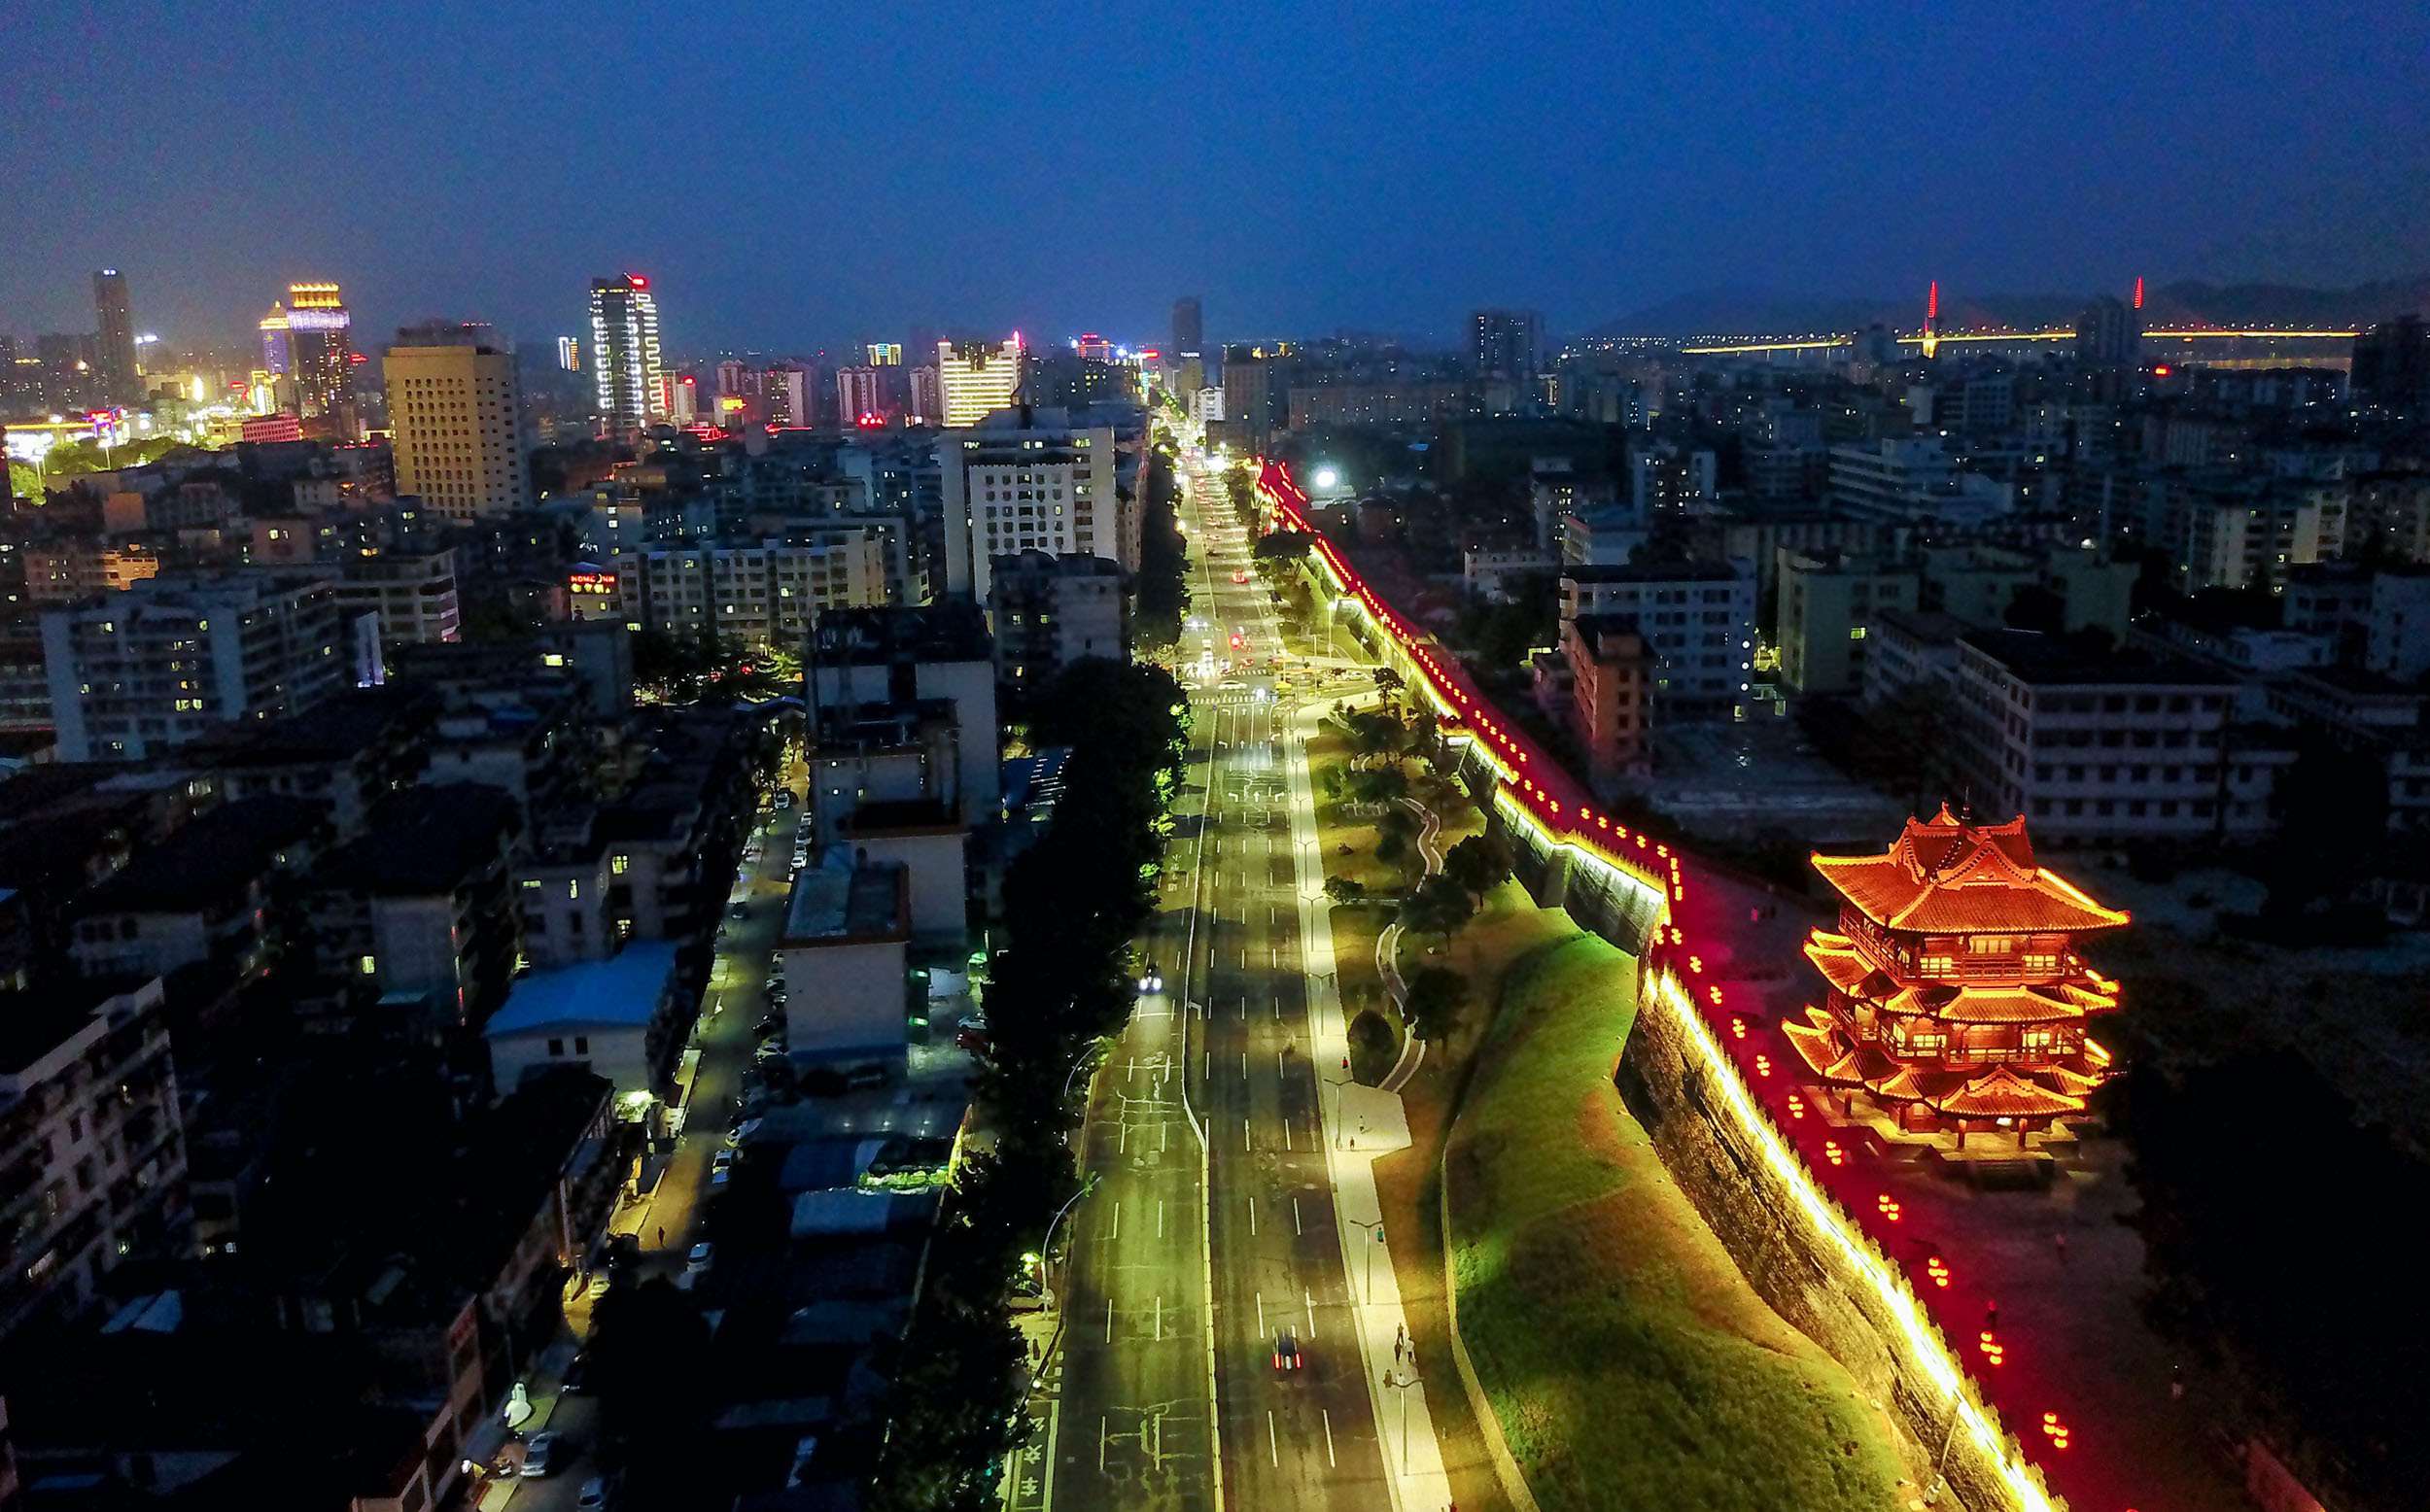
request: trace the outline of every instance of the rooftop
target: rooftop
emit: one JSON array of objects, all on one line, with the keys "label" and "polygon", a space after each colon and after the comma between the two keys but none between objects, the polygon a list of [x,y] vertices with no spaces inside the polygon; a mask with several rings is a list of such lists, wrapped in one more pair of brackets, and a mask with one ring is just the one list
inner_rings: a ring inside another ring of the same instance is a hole
[{"label": "rooftop", "polygon": [[992,662],[991,642],[983,612],[972,602],[951,601],[921,606],[836,607],[821,612],[812,638],[813,660],[821,665],[880,665],[891,662]]},{"label": "rooftop", "polygon": [[1969,622],[1959,616],[1935,610],[1890,610],[1875,616],[1876,631],[1893,631],[1906,637],[1922,643],[1936,646],[1952,646],[1971,627]]},{"label": "rooftop", "polygon": [[1960,636],[1961,643],[1994,660],[2021,681],[2035,685],[2183,686],[2227,689],[2239,686],[2236,677],[2184,662],[2165,661],[2133,650],[2092,654],[2071,644],[2066,638],[2030,631],[1976,629]]},{"label": "rooftop", "polygon": [[1738,566],[1729,562],[1706,560],[1685,562],[1573,565],[1562,568],[1563,579],[1590,583],[1704,581],[1722,582],[1741,580],[1747,576]]},{"label": "rooftop", "polygon": [[909,934],[908,869],[899,863],[881,862],[857,866],[824,865],[806,869],[797,876],[789,901],[780,945],[827,945],[907,939]]},{"label": "rooftop", "polygon": [[85,898],[80,912],[191,910],[224,897],[270,868],[285,848],[311,836],[323,822],[322,806],[313,801],[281,795],[266,795],[226,805],[194,820],[161,843],[137,850],[127,866]]},{"label": "rooftop", "polygon": [[382,801],[372,811],[365,835],[330,856],[322,871],[323,882],[385,896],[414,896],[448,892],[499,851],[503,838],[518,823],[518,808],[508,793],[479,784],[461,783],[404,789]]},{"label": "rooftop", "polygon": [[490,1018],[483,1031],[486,1038],[568,1024],[645,1026],[652,1020],[676,965],[677,946],[668,941],[633,942],[611,958],[531,972],[513,982],[506,1001]]}]

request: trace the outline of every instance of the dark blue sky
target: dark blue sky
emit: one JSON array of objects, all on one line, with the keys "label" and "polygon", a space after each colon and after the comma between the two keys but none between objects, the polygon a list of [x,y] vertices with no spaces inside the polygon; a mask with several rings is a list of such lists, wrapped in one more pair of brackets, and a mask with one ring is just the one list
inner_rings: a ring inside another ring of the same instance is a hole
[{"label": "dark blue sky", "polygon": [[1202,292],[1211,339],[1355,327],[1445,335],[1473,303],[1535,303],[1565,332],[1677,293],[1718,286],[1871,294],[1940,281],[1953,290],[2072,291],[2189,277],[2336,284],[2430,270],[2430,8],[2415,4],[1769,4],[768,5],[72,5],[0,6],[0,330],[91,329],[88,270],[112,262],[130,274],[139,326],[184,341],[240,333],[291,278],[336,277],[371,333],[418,314],[491,318],[526,341],[577,330],[589,277],[630,268],[653,275],[671,346],[788,348],[937,327],[1162,339],[1172,295]]}]

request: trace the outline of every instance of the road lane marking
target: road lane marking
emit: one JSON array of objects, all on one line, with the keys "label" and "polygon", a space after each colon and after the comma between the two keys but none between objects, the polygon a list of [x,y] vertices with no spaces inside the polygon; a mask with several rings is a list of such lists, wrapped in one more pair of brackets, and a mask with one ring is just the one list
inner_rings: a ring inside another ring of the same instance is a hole
[{"label": "road lane marking", "polygon": [[1113,1330],[1114,1317],[1114,1307],[1113,1298],[1107,1297],[1104,1342],[1110,1344]]},{"label": "road lane marking", "polygon": [[1308,1337],[1311,1342],[1316,1338],[1316,1329],[1313,1310],[1312,1291],[1303,1290],[1303,1296],[1308,1323]]},{"label": "road lane marking", "polygon": [[1262,1340],[1267,1334],[1267,1325],[1263,1305],[1262,1292],[1256,1294],[1258,1321],[1258,1334]]},{"label": "road lane marking", "polygon": [[1336,1460],[1333,1437],[1330,1428],[1330,1411],[1319,1408],[1323,1418],[1329,1467],[1338,1468]]},{"label": "road lane marking", "polygon": [[1269,1410],[1267,1414],[1269,1433],[1269,1454],[1272,1463],[1276,1468],[1279,1464],[1278,1440],[1276,1434],[1273,1413]]},{"label": "road lane marking", "polygon": [[1113,1205],[1112,1220],[1112,1230],[1108,1241],[1118,1241],[1119,1237],[1121,1211],[1121,1205],[1118,1198]]},{"label": "road lane marking", "polygon": [[1292,1207],[1294,1221],[1295,1236],[1303,1235],[1299,1199],[1295,1196],[1292,1200]]},{"label": "road lane marking", "polygon": [[1243,1122],[1243,1146],[1244,1151],[1250,1150],[1250,1135],[1249,1120],[1244,1117]]},{"label": "road lane marking", "polygon": [[1244,1081],[1248,1078],[1249,1074],[1247,1053],[1244,1049],[1241,1053],[1241,1074]]},{"label": "road lane marking", "polygon": [[1098,1467],[1101,1474],[1105,1473],[1106,1450],[1108,1433],[1106,1417],[1100,1416],[1100,1437],[1098,1462]]},{"label": "road lane marking", "polygon": [[1253,1196],[1249,1201],[1248,1207],[1250,1231],[1253,1237],[1257,1234],[1257,1201]]},{"label": "road lane marking", "polygon": [[1164,1211],[1165,1205],[1163,1199],[1160,1198],[1158,1202],[1158,1237],[1162,1238],[1164,1234]]},{"label": "road lane marking", "polygon": [[1155,1324],[1154,1338],[1157,1343],[1162,1341],[1162,1317],[1161,1292],[1155,1300],[1155,1307],[1154,1311]]}]

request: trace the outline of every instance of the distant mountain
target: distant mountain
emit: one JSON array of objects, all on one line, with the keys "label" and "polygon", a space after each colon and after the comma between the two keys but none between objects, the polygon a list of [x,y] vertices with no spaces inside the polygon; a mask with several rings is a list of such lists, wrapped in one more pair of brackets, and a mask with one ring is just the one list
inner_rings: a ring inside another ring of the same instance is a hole
[{"label": "distant mountain", "polygon": [[[1924,319],[1923,292],[1892,297],[1850,297],[1720,288],[1682,294],[1608,322],[1587,332],[1590,336],[1800,335],[1857,331],[1878,320],[1900,329],[1914,329]],[[2190,281],[2146,289],[2146,326],[2299,326],[2349,329],[2401,314],[2430,312],[2430,273],[2332,291],[2262,284],[2221,286]],[[2068,326],[2093,294],[1972,293],[1943,288],[1943,327],[2046,328]]]}]

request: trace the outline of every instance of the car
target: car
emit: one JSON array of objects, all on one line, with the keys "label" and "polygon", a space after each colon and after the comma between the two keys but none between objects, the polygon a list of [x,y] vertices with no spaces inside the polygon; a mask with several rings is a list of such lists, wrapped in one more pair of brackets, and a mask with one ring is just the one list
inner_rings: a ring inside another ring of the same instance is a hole
[{"label": "car", "polygon": [[1303,1358],[1300,1346],[1294,1334],[1287,1328],[1276,1333],[1273,1349],[1274,1368],[1278,1371],[1297,1371],[1303,1367]]},{"label": "car", "polygon": [[560,1395],[583,1394],[588,1389],[590,1363],[586,1352],[578,1352],[568,1364],[560,1383]]},{"label": "car", "polygon": [[710,1183],[713,1186],[726,1185],[731,1179],[737,1152],[731,1149],[720,1149],[713,1157]]},{"label": "car", "polygon": [[713,1261],[714,1250],[712,1242],[704,1241],[693,1245],[687,1254],[685,1274],[696,1275],[707,1271]]},{"label": "car", "polygon": [[731,921],[744,921],[747,916],[747,906],[743,903],[735,903],[730,907],[728,916]]},{"label": "car", "polygon": [[526,1445],[526,1450],[520,1473],[523,1478],[539,1479],[550,1474],[559,1458],[560,1437],[556,1432],[543,1430],[533,1435]]},{"label": "car", "polygon": [[1248,573],[1244,570],[1236,570],[1232,573],[1231,580],[1235,584],[1242,584],[1248,582]]},{"label": "car", "polygon": [[582,1483],[575,1505],[577,1512],[607,1512],[611,1505],[608,1482],[603,1477],[594,1477]]},{"label": "car", "polygon": [[781,1032],[788,1027],[785,1015],[781,1013],[772,1012],[763,1017],[754,1027],[755,1038],[765,1039]]},{"label": "car", "polygon": [[1164,987],[1164,981],[1154,963],[1149,962],[1137,981],[1138,990],[1144,994],[1161,993]]},{"label": "car", "polygon": [[764,1121],[758,1117],[748,1117],[728,1130],[723,1138],[727,1150],[738,1149],[741,1144],[753,1136]]},{"label": "car", "polygon": [[754,1059],[763,1062],[773,1062],[784,1059],[787,1052],[782,1041],[772,1039],[759,1043],[754,1051]]},{"label": "car", "polygon": [[781,810],[791,808],[793,801],[793,796],[789,789],[781,789],[777,793],[775,801],[775,808]]},{"label": "car", "polygon": [[958,1048],[973,1054],[984,1053],[989,1047],[984,1024],[965,1022],[956,1030],[955,1043]]}]

